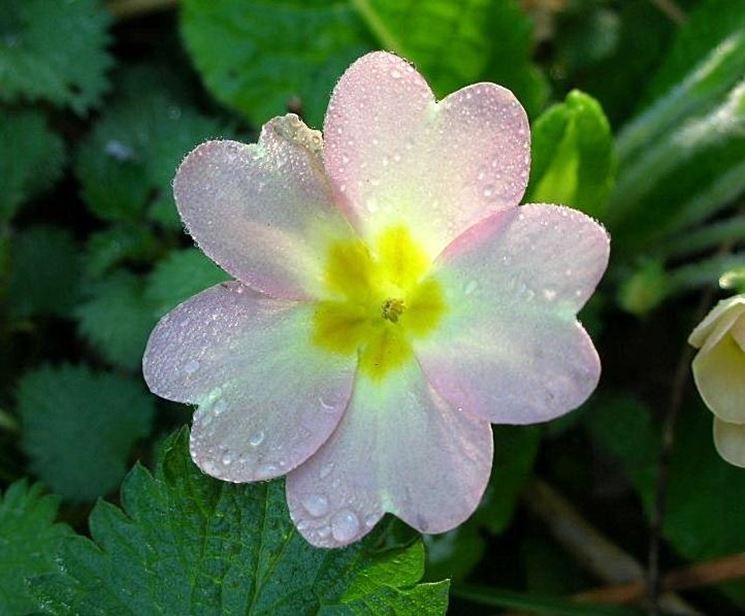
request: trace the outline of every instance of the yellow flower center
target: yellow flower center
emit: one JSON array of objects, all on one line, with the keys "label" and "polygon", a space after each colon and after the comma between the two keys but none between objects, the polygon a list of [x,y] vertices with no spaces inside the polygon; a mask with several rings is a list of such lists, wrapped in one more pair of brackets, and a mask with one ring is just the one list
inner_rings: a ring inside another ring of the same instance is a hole
[{"label": "yellow flower center", "polygon": [[438,325],[446,309],[442,287],[434,277],[426,275],[432,262],[415,242],[405,227],[398,226],[387,228],[370,248],[360,240],[334,242],[329,248],[324,279],[329,298],[318,302],[313,319],[313,340],[316,345],[330,352],[345,354],[359,353],[360,368],[362,373],[373,379],[381,379],[413,358],[411,343],[413,339],[427,335]]}]

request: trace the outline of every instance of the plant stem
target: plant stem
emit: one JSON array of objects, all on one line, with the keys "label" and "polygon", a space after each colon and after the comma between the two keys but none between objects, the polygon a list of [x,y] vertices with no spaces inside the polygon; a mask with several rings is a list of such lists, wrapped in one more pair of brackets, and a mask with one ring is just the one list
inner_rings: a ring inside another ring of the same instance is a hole
[{"label": "plant stem", "polygon": [[681,7],[673,0],[649,0],[655,6],[674,23],[679,26],[683,24],[687,21],[687,16]]},{"label": "plant stem", "polygon": [[[546,482],[536,479],[528,485],[523,493],[522,502],[523,506],[544,523],[555,540],[587,570],[602,581],[615,585],[635,582],[644,585],[645,571],[640,562],[623,550],[590,524],[572,504]],[[661,598],[666,610],[680,614],[696,614],[697,612],[680,598],[671,594],[666,594]]]}]

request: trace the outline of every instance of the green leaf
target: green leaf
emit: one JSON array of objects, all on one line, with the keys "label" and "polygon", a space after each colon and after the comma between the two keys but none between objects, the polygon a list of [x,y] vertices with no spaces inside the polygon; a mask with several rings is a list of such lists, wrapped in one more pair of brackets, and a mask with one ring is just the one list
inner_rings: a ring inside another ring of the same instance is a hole
[{"label": "green leaf", "polygon": [[144,282],[142,278],[124,270],[116,270],[103,279],[90,284],[89,299],[76,308],[76,315],[79,321],[79,331],[106,360],[112,364],[132,371],[138,370],[141,364],[142,356],[149,334],[156,322],[152,307],[144,298]]},{"label": "green leaf", "polygon": [[80,257],[76,243],[71,234],[65,229],[48,226],[34,226],[21,231],[11,237],[10,252],[10,271],[7,300],[8,312],[13,319],[19,320],[42,314],[68,317],[79,297],[80,285]]},{"label": "green leaf", "polygon": [[114,267],[126,261],[131,261],[136,263],[149,262],[159,251],[158,241],[150,229],[144,226],[124,223],[119,223],[111,226],[103,230],[92,233],[89,237],[86,246],[85,265],[87,273],[94,278],[98,278]]},{"label": "green leaf", "polygon": [[63,365],[59,367],[45,366],[25,374],[18,385],[17,400],[21,421],[22,447],[30,458],[32,470],[53,490],[66,498],[77,500],[90,500],[110,492],[121,480],[125,473],[127,458],[134,442],[150,433],[155,401],[136,381],[112,373],[96,372],[85,366]]},{"label": "green leaf", "polygon": [[182,3],[182,31],[187,48],[207,87],[217,99],[242,112],[257,126],[272,117],[286,112],[289,106],[296,107],[299,100],[305,118],[314,126],[320,126],[333,85],[350,63],[373,47],[373,42],[350,1],[336,2],[332,0],[286,0],[280,3],[269,0],[224,0],[218,3],[207,0],[187,0]]},{"label": "green leaf", "polygon": [[224,123],[202,115],[163,92],[156,90],[123,99],[104,114],[82,145],[76,163],[75,171],[82,186],[83,199],[94,214],[106,220],[139,223],[148,218],[172,229],[179,229],[181,224],[173,201],[171,183],[179,164],[186,154],[198,144],[209,139],[230,136]]},{"label": "green leaf", "polygon": [[64,2],[43,0],[5,0],[0,18],[0,100],[10,102],[21,100],[46,100],[58,106],[72,107],[78,114],[97,104],[107,86],[105,72],[113,63],[105,48],[109,40],[107,31],[112,19],[97,0],[68,0]]},{"label": "green leaf", "polygon": [[43,494],[41,485],[29,486],[27,481],[21,480],[11,485],[0,498],[0,614],[28,614],[36,611],[37,605],[29,593],[26,581],[30,577],[54,572],[56,568],[54,557],[59,550],[62,539],[72,534],[66,525],[54,523],[58,505],[55,497]]},{"label": "green leaf", "polygon": [[68,541],[60,557],[60,573],[36,578],[32,583],[32,591],[50,614],[151,614],[164,611],[175,614],[327,614],[444,614],[447,604],[448,583],[416,584],[423,572],[423,550],[421,542],[391,549],[378,546],[379,533],[345,549],[327,550],[310,547],[295,530],[289,518],[282,481],[235,485],[204,476],[188,457],[188,431],[182,430],[167,442],[153,475],[138,464],[127,477],[122,488],[123,510],[101,501],[91,513],[90,528],[93,541],[78,536]]},{"label": "green leaf", "polygon": [[3,179],[3,189],[0,195],[0,221],[8,221],[22,204],[50,187],[60,178],[64,162],[64,146],[62,140],[54,133],[50,131],[43,115],[35,111],[0,111],[0,175]]},{"label": "green leaf", "polygon": [[533,46],[532,23],[515,0],[503,0],[496,4],[488,0],[470,0],[456,4],[450,0],[433,0],[425,3],[412,0],[290,0],[280,3],[263,0],[229,0],[219,3],[202,0],[185,0],[182,15],[182,31],[189,51],[208,88],[218,99],[243,113],[256,125],[299,105],[310,125],[321,126],[331,89],[347,66],[360,56],[376,47],[393,51],[415,63],[440,97],[468,84],[487,78],[496,80],[514,90],[531,112],[535,112],[545,101],[547,90],[545,79],[530,61]]},{"label": "green leaf", "polygon": [[541,115],[534,124],[532,134],[532,166],[528,200],[532,202],[567,204],[597,218],[602,218],[615,177],[616,166],[613,139],[608,121],[600,104],[587,94],[574,90],[568,94],[564,103],[555,105]]},{"label": "green leaf", "polygon": [[146,299],[153,308],[153,314],[158,317],[162,316],[183,301],[211,286],[230,279],[227,274],[197,248],[189,248],[172,252],[158,263],[148,278],[145,293]]},{"label": "green leaf", "polygon": [[626,256],[648,250],[671,235],[701,222],[731,204],[745,189],[745,75],[745,12],[726,0],[707,0],[694,11],[676,39],[669,60],[660,71],[653,102],[621,131],[618,138],[619,178],[612,197],[607,220],[614,237],[616,249]]}]

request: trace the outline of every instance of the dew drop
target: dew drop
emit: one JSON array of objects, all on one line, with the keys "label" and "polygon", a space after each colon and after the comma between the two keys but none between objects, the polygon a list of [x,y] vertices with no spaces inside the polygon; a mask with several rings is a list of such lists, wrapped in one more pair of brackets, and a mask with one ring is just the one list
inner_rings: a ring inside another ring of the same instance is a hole
[{"label": "dew drop", "polygon": [[334,404],[330,404],[327,402],[321,397],[319,397],[318,400],[321,407],[323,411],[329,412],[333,412],[336,411],[336,407]]},{"label": "dew drop", "polygon": [[470,280],[466,285],[464,291],[465,294],[468,295],[472,294],[478,287],[478,282],[475,280]]},{"label": "dew drop", "polygon": [[486,185],[488,186],[484,187],[483,192],[484,197],[489,198],[493,196],[495,192],[495,188],[491,185]]},{"label": "dew drop", "polygon": [[325,514],[328,510],[329,504],[328,500],[324,495],[318,494],[311,494],[305,498],[302,502],[303,505],[310,515],[315,517],[319,517]]},{"label": "dew drop", "polygon": [[335,514],[331,521],[331,531],[335,540],[341,542],[347,542],[354,538],[359,529],[359,521],[355,513],[347,509],[342,509]]},{"label": "dew drop", "polygon": [[394,79],[400,79],[402,76],[400,72],[396,69],[392,69],[390,72],[390,76]]},{"label": "dew drop", "polygon": [[333,469],[333,463],[326,463],[320,470],[319,475],[320,479],[324,479],[328,477]]},{"label": "dew drop", "polygon": [[331,532],[331,529],[327,526],[318,528],[317,533],[320,538],[324,538],[328,537]]},{"label": "dew drop", "polygon": [[229,451],[226,451],[223,455],[221,460],[223,465],[228,466],[232,463],[232,457]]},{"label": "dew drop", "polygon": [[376,523],[378,519],[379,518],[375,515],[370,515],[365,518],[365,524],[368,528],[373,527]]},{"label": "dew drop", "polygon": [[258,431],[249,438],[249,444],[254,447],[258,446],[264,441],[265,435],[263,431]]},{"label": "dew drop", "polygon": [[273,464],[262,464],[256,471],[256,479],[267,479],[271,477],[276,473],[277,469]]},{"label": "dew drop", "polygon": [[309,522],[306,520],[300,520],[295,524],[296,528],[300,531],[306,530],[309,526]]},{"label": "dew drop", "polygon": [[549,301],[553,301],[556,298],[557,294],[556,290],[548,288],[547,288],[543,290],[543,295],[545,299]]},{"label": "dew drop", "polygon": [[215,401],[213,408],[214,415],[219,415],[226,410],[227,406],[226,401],[222,398],[220,398]]},{"label": "dew drop", "polygon": [[199,361],[195,359],[190,359],[184,366],[184,371],[187,375],[191,375],[195,373],[199,369],[200,365]]}]

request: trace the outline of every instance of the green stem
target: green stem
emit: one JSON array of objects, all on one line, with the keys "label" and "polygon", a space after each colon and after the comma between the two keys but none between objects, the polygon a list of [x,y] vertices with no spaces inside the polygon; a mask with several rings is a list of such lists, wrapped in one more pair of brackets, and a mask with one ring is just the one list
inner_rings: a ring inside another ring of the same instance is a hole
[{"label": "green stem", "polygon": [[351,0],[351,5],[355,9],[372,33],[378,40],[382,47],[390,51],[394,51],[405,56],[403,46],[400,42],[387,27],[374,10],[368,0]]},{"label": "green stem", "polygon": [[668,280],[669,284],[669,295],[674,295],[691,289],[709,285],[716,286],[721,275],[730,270],[745,266],[745,253],[740,253],[717,255],[670,271]]},{"label": "green stem", "polygon": [[725,242],[731,242],[736,243],[745,241],[745,214],[706,226],[686,234],[679,235],[662,245],[658,254],[667,258],[675,258],[709,250]]}]

